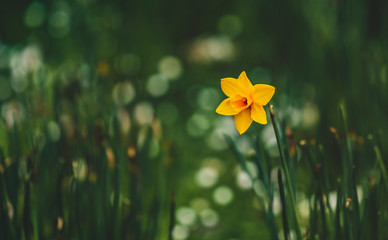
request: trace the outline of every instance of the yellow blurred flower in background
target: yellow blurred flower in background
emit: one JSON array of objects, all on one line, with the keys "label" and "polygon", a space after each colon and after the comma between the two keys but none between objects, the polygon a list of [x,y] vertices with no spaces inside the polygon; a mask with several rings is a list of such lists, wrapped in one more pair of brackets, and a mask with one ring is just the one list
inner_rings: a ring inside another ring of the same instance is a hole
[{"label": "yellow blurred flower in background", "polygon": [[275,88],[272,86],[264,84],[260,84],[252,85],[244,70],[237,79],[233,78],[225,78],[221,79],[221,86],[222,90],[228,98],[221,103],[216,110],[217,113],[223,115],[234,115],[234,119],[236,127],[239,133],[242,134],[247,131],[253,120],[254,121],[263,124],[267,124],[267,120],[266,113],[263,106],[268,103],[274,94]]}]

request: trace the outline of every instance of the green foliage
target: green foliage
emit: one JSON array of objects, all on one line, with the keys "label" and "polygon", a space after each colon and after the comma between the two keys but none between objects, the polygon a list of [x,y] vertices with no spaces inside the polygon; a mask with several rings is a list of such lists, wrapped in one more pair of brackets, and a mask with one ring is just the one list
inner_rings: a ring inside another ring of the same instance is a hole
[{"label": "green foliage", "polygon": [[[299,224],[295,209],[294,191],[292,187],[284,187],[281,170],[278,170],[277,178],[282,206],[282,218],[284,239],[366,239],[370,237],[377,239],[385,239],[388,232],[380,228],[387,220],[386,214],[388,210],[383,201],[387,193],[386,174],[386,168],[378,147],[371,144],[365,147],[373,148],[375,152],[373,166],[368,170],[370,174],[367,179],[356,179],[356,165],[353,161],[354,147],[347,128],[347,119],[342,106],[340,106],[340,116],[343,122],[343,130],[341,135],[334,129],[332,130],[334,134],[333,139],[338,145],[340,152],[340,169],[341,173],[338,179],[337,191],[333,192],[328,179],[327,161],[331,161],[323,156],[324,150],[322,145],[316,146],[316,143],[309,144],[302,140],[300,144],[302,158],[307,158],[311,169],[310,184],[308,193],[309,211],[309,217],[308,224]],[[291,184],[288,169],[292,161],[285,162],[286,159],[282,145],[286,146],[287,142],[283,142],[277,129],[277,124],[272,109],[270,109],[272,119],[282,161],[282,169],[286,174],[286,184]],[[246,166],[246,161],[236,149],[235,143],[229,139],[231,150],[237,154],[237,159],[243,170],[250,174]],[[256,195],[260,200],[263,208],[270,212],[274,202],[273,197]],[[273,183],[265,181],[263,173],[257,180],[267,189],[271,188]],[[331,206],[330,194],[336,194],[335,206]],[[269,231],[276,227],[273,222],[267,222]],[[375,180],[375,170],[379,175],[379,183]],[[296,232],[304,228],[304,237]],[[358,181],[363,184],[358,191],[357,187]],[[290,221],[294,231],[294,236],[290,231]],[[376,215],[369,219],[371,211]],[[292,136],[288,143],[294,143]],[[258,169],[263,168],[256,162]],[[279,239],[276,235],[271,239]],[[288,153],[294,150],[290,147]],[[378,191],[377,195],[370,193]],[[371,200],[375,205],[369,205]],[[373,222],[366,226],[366,222]],[[283,132],[283,137],[287,134]]]}]

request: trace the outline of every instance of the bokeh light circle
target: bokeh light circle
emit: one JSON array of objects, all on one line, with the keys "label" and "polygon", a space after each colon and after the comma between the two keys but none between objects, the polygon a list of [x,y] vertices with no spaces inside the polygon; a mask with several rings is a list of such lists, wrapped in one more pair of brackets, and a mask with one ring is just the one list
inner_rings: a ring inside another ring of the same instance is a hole
[{"label": "bokeh light circle", "polygon": [[208,208],[203,210],[202,210],[199,215],[200,215],[200,219],[203,225],[207,227],[213,227],[217,225],[219,221],[219,216],[217,212],[212,209]]},{"label": "bokeh light circle", "polygon": [[169,88],[169,82],[165,76],[160,74],[154,74],[156,75],[152,75],[147,81],[146,87],[149,93],[154,97],[158,97],[162,96],[166,94]]},{"label": "bokeh light circle", "polygon": [[227,205],[233,200],[234,196],[233,192],[229,187],[225,186],[221,186],[217,188],[216,188],[214,192],[213,193],[213,199],[217,204],[222,205]]},{"label": "bokeh light circle", "polygon": [[131,102],[135,97],[136,93],[134,88],[132,84],[128,81],[124,81],[124,82],[117,83],[113,88],[112,95],[114,102],[119,106],[125,105]]},{"label": "bokeh light circle", "polygon": [[177,57],[173,56],[164,56],[160,61],[158,67],[160,73],[170,80],[175,80],[180,77],[181,73],[182,75],[183,70],[181,62]]},{"label": "bokeh light circle", "polygon": [[134,116],[136,121],[139,125],[144,125],[151,124],[152,121],[154,117],[154,110],[152,105],[148,102],[141,102],[135,106],[134,112]]},{"label": "bokeh light circle", "polygon": [[196,177],[196,183],[202,187],[207,188],[214,186],[218,179],[218,173],[214,168],[210,167],[203,167],[197,172]]}]

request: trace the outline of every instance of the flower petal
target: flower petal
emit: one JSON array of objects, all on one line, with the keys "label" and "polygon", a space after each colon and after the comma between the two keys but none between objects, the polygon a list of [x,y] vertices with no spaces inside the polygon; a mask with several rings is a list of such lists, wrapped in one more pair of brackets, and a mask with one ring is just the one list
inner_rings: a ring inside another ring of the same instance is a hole
[{"label": "flower petal", "polygon": [[254,121],[259,123],[262,124],[267,124],[267,118],[266,113],[262,105],[256,104],[255,103],[251,105],[251,117]]},{"label": "flower petal", "polygon": [[254,92],[254,89],[252,84],[248,78],[245,71],[243,71],[240,75],[238,79],[238,81],[240,88],[245,92],[243,93],[250,94],[252,92]]},{"label": "flower petal", "polygon": [[276,89],[272,86],[264,84],[257,84],[253,86],[254,90],[254,92],[252,96],[254,102],[264,106],[265,105],[268,103],[274,94],[275,90]]},{"label": "flower petal", "polygon": [[242,134],[248,129],[252,122],[253,121],[251,117],[250,109],[245,109],[238,114],[234,116],[234,119],[236,127],[239,133]]},{"label": "flower petal", "polygon": [[228,99],[223,100],[217,108],[216,111],[218,114],[225,115],[234,115],[240,112],[242,110],[240,110],[233,108],[231,104],[230,105],[231,98],[226,98]]},{"label": "flower petal", "polygon": [[241,94],[242,91],[240,87],[238,79],[232,78],[225,78],[221,79],[221,87],[223,92],[229,97],[234,97],[238,94]]}]

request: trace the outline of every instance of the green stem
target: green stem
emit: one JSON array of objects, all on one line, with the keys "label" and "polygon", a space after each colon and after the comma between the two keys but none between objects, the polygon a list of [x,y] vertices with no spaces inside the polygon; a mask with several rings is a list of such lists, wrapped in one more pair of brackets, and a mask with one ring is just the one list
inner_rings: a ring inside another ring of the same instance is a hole
[{"label": "green stem", "polygon": [[291,184],[291,179],[289,173],[288,167],[283,149],[282,149],[280,136],[277,124],[274,114],[272,105],[268,107],[271,117],[275,134],[277,141],[277,143],[281,158],[283,167],[285,173],[287,190],[289,194],[291,202],[291,206],[294,219],[294,222],[296,226],[294,226],[297,236],[297,238],[301,240],[302,239],[302,235],[300,230],[298,218],[296,208],[295,202],[292,185]]},{"label": "green stem", "polygon": [[278,181],[280,196],[281,201],[282,205],[282,213],[283,227],[284,239],[287,240],[289,239],[289,226],[287,218],[286,204],[284,188],[283,183],[281,171],[282,170],[278,169]]}]

